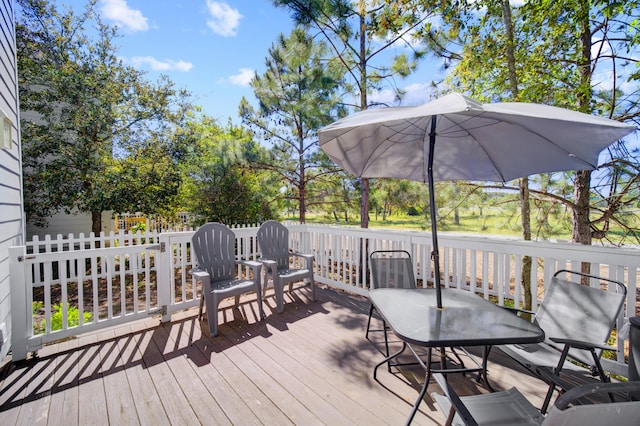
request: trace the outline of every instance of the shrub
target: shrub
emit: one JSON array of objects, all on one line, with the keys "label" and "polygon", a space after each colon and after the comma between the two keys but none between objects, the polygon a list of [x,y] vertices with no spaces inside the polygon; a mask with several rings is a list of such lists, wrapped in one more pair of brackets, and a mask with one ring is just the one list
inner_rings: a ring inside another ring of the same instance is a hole
[{"label": "shrub", "polygon": [[[53,306],[53,312],[51,318],[51,331],[60,330],[62,329],[63,319],[63,313],[62,304],[60,303]],[[68,327],[74,327],[80,325],[79,316],[79,310],[75,307],[70,307],[67,303],[67,309]],[[37,334],[41,334],[45,332],[46,328],[45,318],[38,321],[34,322],[34,332]],[[43,302],[33,302],[32,308],[35,315],[40,314],[43,309]],[[83,323],[91,322],[93,316],[88,312],[83,312]]]}]

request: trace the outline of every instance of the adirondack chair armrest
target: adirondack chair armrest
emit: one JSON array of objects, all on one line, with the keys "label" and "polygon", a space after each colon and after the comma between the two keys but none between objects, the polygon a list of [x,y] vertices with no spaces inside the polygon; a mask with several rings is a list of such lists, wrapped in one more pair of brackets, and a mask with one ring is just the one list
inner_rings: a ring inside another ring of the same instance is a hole
[{"label": "adirondack chair armrest", "polygon": [[203,280],[201,279],[209,278],[209,273],[204,270],[197,269],[193,269],[188,272],[192,275],[192,276],[198,280]]},{"label": "adirondack chair armrest", "polygon": [[312,254],[308,254],[296,252],[291,252],[290,255],[293,256],[304,258],[307,265],[307,268],[311,269],[313,267],[314,255]]},{"label": "adirondack chair armrest", "polygon": [[267,271],[273,272],[277,271],[277,261],[273,260],[262,258],[261,257],[260,262],[263,265]]},{"label": "adirondack chair armrest", "polygon": [[565,338],[561,338],[549,337],[549,341],[550,340],[555,343],[564,345],[568,345],[573,348],[585,350],[598,349],[613,351],[617,351],[617,349],[609,346],[605,344],[601,344],[570,339]]},{"label": "adirondack chair armrest", "polygon": [[[254,279],[261,276],[260,275],[261,269],[263,265],[263,263],[262,262],[246,260],[236,260],[236,262],[235,263],[240,265],[249,266],[252,270]],[[261,280],[256,280],[259,281]]]},{"label": "adirondack chair armrest", "polygon": [[211,282],[210,275],[207,271],[198,269],[192,269],[190,272],[191,274],[196,280],[201,281],[202,285],[203,293],[207,291],[211,291]]}]

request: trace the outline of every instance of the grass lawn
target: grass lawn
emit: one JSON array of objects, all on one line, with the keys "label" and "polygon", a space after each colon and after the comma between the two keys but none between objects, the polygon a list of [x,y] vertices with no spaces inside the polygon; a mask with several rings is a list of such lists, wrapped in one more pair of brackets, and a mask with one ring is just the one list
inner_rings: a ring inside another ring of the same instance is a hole
[{"label": "grass lawn", "polygon": [[[472,234],[511,236],[517,238],[521,237],[519,217],[510,217],[490,212],[481,216],[472,212],[464,212],[460,214],[458,225],[454,224],[453,216],[441,217],[438,223],[438,232],[451,232]],[[370,215],[369,228],[391,228],[395,229],[428,231],[430,227],[430,220],[423,215],[417,216],[411,216],[404,214],[395,214],[383,220],[381,216]],[[332,224],[359,226],[359,216],[353,216],[346,224],[343,219],[338,223],[328,217],[307,212],[307,223]],[[570,226],[565,227],[560,224],[551,222],[550,226],[546,231],[545,238],[567,240],[571,239],[571,231]],[[532,225],[532,234],[536,233]]]}]

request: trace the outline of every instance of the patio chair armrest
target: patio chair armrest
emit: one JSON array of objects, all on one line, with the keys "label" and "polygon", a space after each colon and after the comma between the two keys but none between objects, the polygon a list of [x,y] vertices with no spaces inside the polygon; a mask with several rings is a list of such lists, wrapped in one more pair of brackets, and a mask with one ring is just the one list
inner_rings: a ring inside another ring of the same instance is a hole
[{"label": "patio chair armrest", "polygon": [[564,338],[548,337],[552,342],[565,345],[568,345],[573,348],[585,350],[598,349],[614,351],[617,351],[617,349],[613,347],[609,346],[605,344],[601,344],[576,340]]},{"label": "patio chair armrest", "polygon": [[251,267],[251,268],[253,272],[253,278],[260,277],[260,275],[261,269],[263,265],[263,263],[257,261],[243,260],[236,260],[236,264],[247,266]]},{"label": "patio chair armrest", "polygon": [[188,272],[195,278],[195,279],[200,280],[207,278],[209,278],[209,274],[207,271],[198,269],[193,269]]},{"label": "patio chair armrest", "polygon": [[640,392],[640,382],[636,381],[632,381],[630,382],[600,383],[592,383],[578,386],[566,392],[557,399],[554,404],[556,408],[563,410],[567,408],[577,400],[586,396],[598,394],[612,394],[618,392],[627,393],[627,395],[631,393]]},{"label": "patio chair armrest", "polygon": [[211,282],[210,275],[207,271],[198,269],[192,269],[190,272],[195,280],[201,281],[202,285],[202,291],[204,295],[207,291],[211,291]]},{"label": "patio chair armrest", "polygon": [[[478,424],[468,409],[460,398],[450,386],[445,377],[442,373],[433,373],[433,377],[443,391],[444,395],[449,401],[451,404],[451,409],[455,411],[467,426],[477,426]],[[449,420],[453,420],[454,413],[450,412],[451,413],[443,413],[447,416],[449,416]]]},{"label": "patio chair armrest", "polygon": [[308,254],[296,252],[291,252],[290,255],[293,256],[304,258],[308,268],[312,268],[315,257],[313,254]]},{"label": "patio chair armrest", "polygon": [[260,262],[264,268],[268,271],[274,272],[277,271],[277,263],[275,260],[265,259],[267,258],[262,258],[261,257]]}]

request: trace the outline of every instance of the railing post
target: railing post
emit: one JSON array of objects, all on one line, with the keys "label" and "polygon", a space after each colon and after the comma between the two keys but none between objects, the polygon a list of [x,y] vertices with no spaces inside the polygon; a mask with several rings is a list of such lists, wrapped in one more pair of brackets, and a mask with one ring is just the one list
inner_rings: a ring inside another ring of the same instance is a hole
[{"label": "railing post", "polygon": [[312,253],[310,241],[311,241],[311,239],[308,228],[306,224],[302,224],[301,235],[301,251],[304,253]]},{"label": "railing post", "polygon": [[160,251],[158,252],[157,277],[158,304],[161,309],[161,322],[167,322],[171,321],[171,275],[173,272],[173,261],[172,256],[173,248],[170,242],[170,238],[160,233],[159,243],[160,245]]},{"label": "railing post", "polygon": [[28,330],[28,326],[29,322],[27,316],[31,314],[31,311],[27,305],[27,291],[31,289],[26,289],[25,268],[23,259],[26,254],[25,246],[17,246],[9,248],[11,306],[11,336],[12,358],[14,362],[27,359],[27,341],[31,334]]}]

